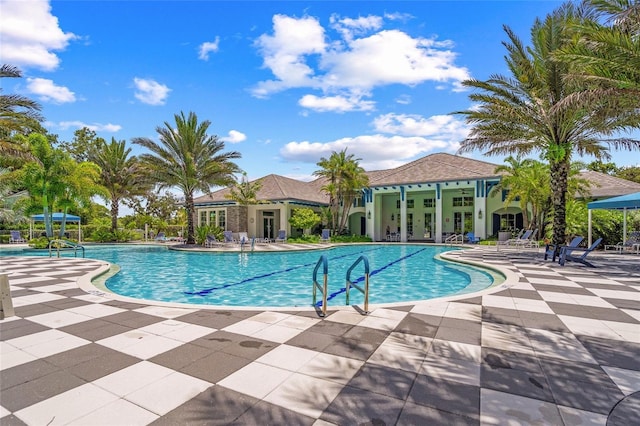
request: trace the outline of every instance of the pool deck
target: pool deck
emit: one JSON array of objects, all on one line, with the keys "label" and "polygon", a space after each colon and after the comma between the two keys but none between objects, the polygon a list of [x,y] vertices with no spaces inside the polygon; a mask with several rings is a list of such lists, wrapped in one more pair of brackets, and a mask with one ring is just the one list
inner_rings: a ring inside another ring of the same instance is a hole
[{"label": "pool deck", "polygon": [[8,273],[15,315],[0,321],[0,425],[148,425],[208,424],[355,425],[471,424],[628,425],[640,419],[640,255],[594,253],[589,256],[597,268],[571,264],[562,267],[542,259],[542,253],[476,247],[448,255],[504,269],[510,278],[492,291],[470,296],[389,307],[375,307],[367,317],[350,307],[331,311],[323,320],[313,311],[204,309],[162,306],[119,300],[99,291],[84,292],[78,285],[105,267],[104,262],[80,258],[0,257],[0,269]]}]

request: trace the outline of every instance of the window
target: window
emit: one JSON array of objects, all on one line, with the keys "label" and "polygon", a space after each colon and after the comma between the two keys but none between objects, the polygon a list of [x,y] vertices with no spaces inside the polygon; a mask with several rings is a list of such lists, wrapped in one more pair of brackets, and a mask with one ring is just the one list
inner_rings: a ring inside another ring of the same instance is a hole
[{"label": "window", "polygon": [[209,211],[209,220],[208,222],[210,226],[215,226],[216,224],[216,212],[214,209],[213,211]]},{"label": "window", "polygon": [[202,226],[207,224],[207,211],[201,210],[200,213],[200,218],[199,225]]},{"label": "window", "polygon": [[400,200],[396,200],[396,209],[400,209]]},{"label": "window", "polygon": [[427,208],[431,208],[435,207],[435,199],[431,198],[427,198],[423,199],[423,207]]},{"label": "window", "polygon": [[513,214],[503,214],[501,215],[500,216],[500,230],[507,231],[512,231],[516,229],[515,222],[515,215]]},{"label": "window", "polygon": [[414,200],[412,199],[408,199],[407,202],[407,208],[414,208]]},{"label": "window", "polygon": [[224,210],[220,210],[218,213],[218,226],[223,229],[226,229],[226,211]]},{"label": "window", "polygon": [[469,206],[473,206],[474,204],[474,197],[454,197],[453,200],[453,204],[451,204],[455,207]]}]

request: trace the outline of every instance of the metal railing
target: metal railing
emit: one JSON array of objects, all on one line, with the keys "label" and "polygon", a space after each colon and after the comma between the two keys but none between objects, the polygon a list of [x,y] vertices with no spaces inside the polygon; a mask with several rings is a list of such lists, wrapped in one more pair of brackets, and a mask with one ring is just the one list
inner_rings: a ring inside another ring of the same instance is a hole
[{"label": "metal railing", "polygon": [[[328,292],[327,294],[328,276],[328,261],[326,255],[322,255],[318,261],[314,269],[313,274],[313,306],[316,306],[317,292],[318,288],[322,294],[322,299],[321,316],[326,316],[327,302]],[[318,283],[317,278],[318,270],[322,264],[323,270],[323,284],[321,285]]]},{"label": "metal railing", "polygon": [[64,251],[73,249],[74,253],[74,257],[77,257],[77,252],[79,248],[82,252],[82,257],[85,257],[85,247],[68,241],[60,239],[50,240],[48,247],[49,253],[49,257],[52,257],[52,251],[56,250],[58,259],[60,257],[60,253],[61,249]]},{"label": "metal railing", "polygon": [[[348,270],[346,274],[346,305],[349,305],[350,288],[353,287],[360,291],[364,296],[364,312],[368,314],[369,312],[368,306],[369,296],[369,275],[370,271],[369,262],[367,256],[361,255],[351,266]],[[362,261],[364,265],[364,288],[351,281],[351,273],[354,269]]]}]

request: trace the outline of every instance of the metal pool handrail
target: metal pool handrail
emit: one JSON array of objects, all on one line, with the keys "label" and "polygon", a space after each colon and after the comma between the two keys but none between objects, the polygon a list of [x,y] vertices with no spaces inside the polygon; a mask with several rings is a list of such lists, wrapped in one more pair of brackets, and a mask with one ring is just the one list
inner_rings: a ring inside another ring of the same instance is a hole
[{"label": "metal pool handrail", "polygon": [[[327,303],[327,299],[328,293],[327,294],[328,274],[328,260],[326,255],[322,255],[318,261],[314,269],[313,274],[313,306],[317,305],[316,304],[316,297],[317,293],[316,290],[319,289],[322,294],[322,303],[321,316],[326,316]],[[319,269],[322,264],[323,270],[323,285],[321,286],[317,281],[317,274]]]},{"label": "metal pool handrail", "polygon": [[[369,262],[367,256],[361,255],[351,266],[348,270],[346,274],[346,305],[349,305],[349,299],[350,287],[354,287],[362,293],[364,294],[364,309],[365,313],[369,313],[368,307],[369,293],[369,275],[370,271]],[[351,281],[351,273],[353,270],[361,261],[364,265],[364,278],[365,284],[364,289]]]},{"label": "metal pool handrail", "polygon": [[80,249],[82,250],[82,257],[85,258],[85,250],[84,246],[72,243],[66,240],[58,239],[50,241],[48,246],[49,252],[49,257],[52,257],[52,249],[54,245],[57,252],[57,257],[60,258],[60,248],[74,248],[74,257],[77,257],[77,250]]}]

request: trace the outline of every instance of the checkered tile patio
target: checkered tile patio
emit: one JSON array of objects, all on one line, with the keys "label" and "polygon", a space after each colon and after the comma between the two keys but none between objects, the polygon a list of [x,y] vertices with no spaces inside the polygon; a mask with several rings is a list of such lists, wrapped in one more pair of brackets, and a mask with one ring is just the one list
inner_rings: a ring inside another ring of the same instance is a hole
[{"label": "checkered tile patio", "polygon": [[640,257],[592,255],[598,269],[570,265],[563,267],[543,261],[540,254],[477,248],[449,255],[507,269],[515,279],[487,294],[453,300],[439,300],[413,305],[377,308],[367,317],[351,309],[333,311],[323,320],[313,311],[261,311],[196,309],[132,303],[79,289],[76,280],[104,266],[100,261],[70,258],[0,257],[0,269],[9,273],[16,316],[0,320],[0,425],[93,425],[262,424],[313,425],[507,424],[628,425],[640,419]]}]

